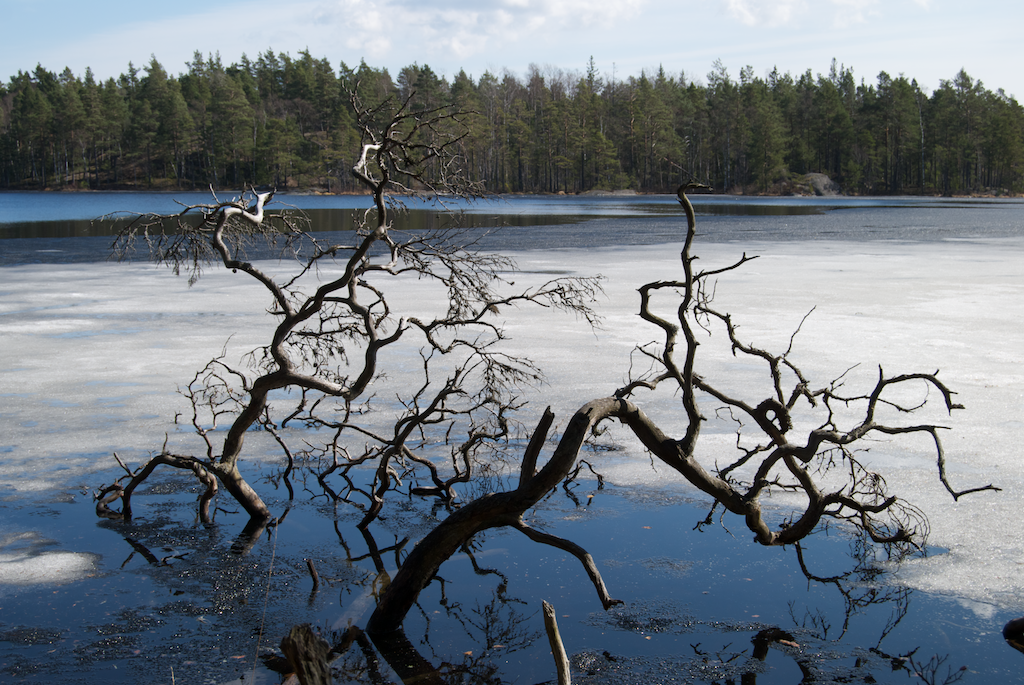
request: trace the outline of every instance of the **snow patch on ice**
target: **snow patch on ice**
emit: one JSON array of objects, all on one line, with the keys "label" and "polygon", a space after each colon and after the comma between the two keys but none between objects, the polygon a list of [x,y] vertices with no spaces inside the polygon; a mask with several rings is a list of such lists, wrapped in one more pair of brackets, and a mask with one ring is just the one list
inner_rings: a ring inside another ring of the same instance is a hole
[{"label": "snow patch on ice", "polygon": [[0,554],[0,585],[62,584],[96,574],[96,560],[94,555],[74,552],[47,552],[36,555],[20,554]]},{"label": "snow patch on ice", "polygon": [[93,575],[97,572],[98,557],[93,554],[51,550],[44,549],[55,544],[35,532],[10,533],[0,538],[0,585],[19,586],[42,584],[60,584],[75,581]]}]

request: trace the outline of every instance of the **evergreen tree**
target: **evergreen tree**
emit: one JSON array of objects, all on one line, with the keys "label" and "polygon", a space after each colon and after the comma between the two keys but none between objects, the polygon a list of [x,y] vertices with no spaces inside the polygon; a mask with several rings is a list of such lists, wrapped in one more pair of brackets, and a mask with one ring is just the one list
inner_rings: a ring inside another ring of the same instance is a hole
[{"label": "evergreen tree", "polygon": [[[387,119],[390,108],[404,101],[413,113],[451,107],[463,111],[460,148],[469,168],[495,192],[576,192],[599,188],[666,192],[694,177],[726,191],[767,192],[784,189],[787,177],[822,171],[854,193],[1024,191],[1024,110],[1002,91],[991,92],[962,70],[927,96],[913,79],[880,73],[875,84],[855,83],[852,70],[833,61],[827,74],[781,74],[776,68],[763,79],[746,66],[734,81],[723,62],[716,60],[705,85],[659,70],[619,79],[601,74],[592,56],[581,73],[531,65],[522,78],[511,72],[485,73],[476,80],[462,70],[449,81],[424,64],[404,67],[394,82],[386,69],[340,63],[338,70],[304,50],[295,57],[268,49],[252,61],[245,55],[226,68],[218,55],[195,53],[183,74],[169,75],[154,55],[141,72],[131,62],[119,77],[99,84],[89,69],[80,80],[68,68],[56,75],[39,65],[0,84],[0,186],[6,188],[89,187],[242,187],[248,184],[354,190],[349,172],[361,145],[350,94],[373,116]],[[420,131],[424,142],[452,131]]]},{"label": "evergreen tree", "polygon": [[787,142],[781,110],[775,101],[768,84],[760,80],[754,80],[750,87],[751,108],[750,106],[751,133],[748,152],[754,181],[760,190],[767,193],[775,182],[783,180],[785,176],[784,156]]}]

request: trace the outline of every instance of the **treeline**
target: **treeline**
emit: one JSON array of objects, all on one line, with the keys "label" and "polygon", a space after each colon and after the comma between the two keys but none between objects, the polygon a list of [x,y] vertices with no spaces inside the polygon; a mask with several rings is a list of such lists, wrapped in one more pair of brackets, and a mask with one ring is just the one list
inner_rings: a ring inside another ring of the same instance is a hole
[{"label": "treeline", "polygon": [[395,79],[384,68],[333,66],[305,51],[296,56],[270,51],[225,67],[219,58],[196,55],[185,73],[170,76],[155,58],[141,71],[132,65],[119,78],[98,82],[89,69],[81,79],[68,69],[57,75],[40,66],[0,86],[0,188],[11,189],[185,188],[267,186],[344,192],[357,189],[349,172],[361,145],[349,92],[371,107],[391,96],[416,108],[455,107],[470,111],[463,145],[468,168],[494,192],[577,192],[595,189],[673,190],[683,179],[695,178],[724,191],[784,193],[798,188],[801,175],[824,172],[851,194],[1024,192],[1024,110],[1001,90],[991,91],[962,71],[927,95],[914,80],[880,73],[873,84],[855,81],[852,69],[834,64],[827,75],[770,73],[763,79],[745,67],[734,80],[719,61],[703,83],[661,71],[620,80],[602,78],[591,58],[585,73],[531,67],[525,75],[484,73],[477,81],[462,71],[450,81],[417,64],[403,68]]}]

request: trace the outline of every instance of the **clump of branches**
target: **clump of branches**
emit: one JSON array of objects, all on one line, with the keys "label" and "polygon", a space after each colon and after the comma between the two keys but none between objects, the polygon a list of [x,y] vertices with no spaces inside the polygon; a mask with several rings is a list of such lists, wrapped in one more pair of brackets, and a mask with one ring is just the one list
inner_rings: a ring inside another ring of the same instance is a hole
[{"label": "clump of branches", "polygon": [[[780,546],[798,543],[825,521],[847,522],[873,542],[899,556],[919,546],[927,529],[923,513],[889,492],[884,478],[859,460],[856,446],[874,436],[928,435],[935,445],[939,478],[954,498],[978,491],[998,489],[991,485],[956,491],[948,482],[939,424],[900,421],[924,408],[927,400],[907,402],[901,391],[912,384],[939,392],[946,413],[962,407],[936,373],[913,373],[888,376],[880,368],[876,382],[868,392],[846,394],[840,380],[815,388],[790,357],[793,341],[783,353],[773,353],[742,341],[730,315],[713,307],[714,280],[753,259],[744,254],[733,265],[698,271],[692,246],[696,233],[696,217],[686,192],[705,187],[688,183],[677,192],[688,223],[681,256],[682,278],[641,285],[639,316],[660,331],[659,340],[636,348],[649,364],[609,397],[589,401],[572,416],[547,463],[538,470],[537,462],[554,418],[550,410],[544,414],[525,452],[517,489],[483,496],[457,510],[420,541],[406,559],[368,622],[368,632],[381,635],[396,631],[421,590],[433,579],[441,564],[475,534],[494,527],[513,527],[535,541],[562,549],[580,559],[606,609],[621,602],[610,595],[590,554],[576,543],[533,529],[522,516],[572,472],[582,445],[603,421],[618,420],[653,455],[711,498],[713,512],[719,507],[740,517],[760,545]],[[712,379],[697,370],[703,336],[728,340],[729,350],[747,366],[761,364],[770,381],[768,396],[747,396],[723,390],[729,378]],[[698,446],[708,404],[718,407],[737,422],[737,444],[742,456],[725,466],[705,464],[698,457]],[[641,408],[641,398],[656,398],[655,391],[665,391],[682,406],[675,436],[667,433]],[[775,491],[793,495],[794,514],[773,526],[761,505],[764,498]],[[803,408],[818,416],[793,418]]]},{"label": "clump of branches", "polygon": [[[394,221],[403,211],[402,198],[414,195],[441,203],[478,197],[483,189],[462,172],[463,113],[444,108],[411,111],[408,100],[366,108],[352,95],[363,139],[361,153],[351,172],[371,195],[372,203],[348,242],[323,242],[296,213],[266,211],[275,193],[253,191],[231,200],[184,206],[176,215],[139,215],[122,230],[114,242],[114,255],[124,259],[144,243],[151,259],[198,281],[204,269],[215,264],[247,277],[271,299],[268,314],[276,321],[270,340],[237,365],[221,356],[210,361],[183,392],[192,405],[191,423],[206,448],[199,454],[176,454],[167,447],[98,493],[97,513],[111,518],[131,518],[131,493],[160,465],[193,471],[205,488],[198,511],[202,521],[210,521],[210,502],[221,487],[243,507],[257,531],[272,517],[269,509],[238,468],[248,433],[258,428],[272,435],[291,465],[296,458],[320,465],[319,480],[340,479],[343,484],[325,489],[339,499],[362,498],[364,528],[380,514],[386,494],[397,486],[401,473],[412,468],[425,469],[431,486],[418,488],[416,493],[451,500],[455,484],[472,478],[480,453],[511,438],[519,389],[540,379],[542,371],[527,358],[506,354],[500,346],[504,333],[496,312],[503,306],[536,305],[563,310],[593,324],[598,320],[590,304],[601,289],[598,278],[561,278],[517,291],[507,275],[516,269],[511,259],[477,250],[472,236],[456,222],[433,230],[403,233]],[[423,294],[417,311],[401,315],[390,288],[397,282],[412,281]],[[293,268],[247,257],[254,248],[283,250]],[[373,483],[362,487],[347,476],[352,467],[373,464]],[[389,373],[415,373],[415,381],[382,393]],[[447,445],[451,464],[437,464],[424,450],[431,444]],[[413,369],[390,350],[413,351]]]}]

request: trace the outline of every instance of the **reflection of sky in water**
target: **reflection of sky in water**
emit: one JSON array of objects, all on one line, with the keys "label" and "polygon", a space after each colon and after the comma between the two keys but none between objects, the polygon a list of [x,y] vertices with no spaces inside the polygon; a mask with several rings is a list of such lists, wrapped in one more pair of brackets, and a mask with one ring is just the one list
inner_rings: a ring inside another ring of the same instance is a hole
[{"label": "reflection of sky in water", "polygon": [[[1004,236],[1021,234],[1020,210],[1024,203],[1018,199],[791,197],[740,197],[716,195],[694,195],[693,200],[705,239],[717,242],[756,239],[789,240],[846,238],[861,239],[929,240],[968,235]],[[411,211],[401,225],[421,229],[451,222],[443,216],[445,207],[463,213],[460,223],[486,231],[498,226],[510,227],[501,239],[487,239],[488,249],[540,249],[621,244],[654,244],[678,238],[680,209],[674,195],[630,196],[586,195],[582,196],[507,196],[474,202],[452,201],[442,206],[415,198],[402,202]],[[0,240],[0,264],[102,260],[110,246],[104,241],[80,242],[78,248],[89,247],[89,255],[71,255],[67,245],[53,239],[111,235],[111,224],[91,222],[95,218],[113,213],[176,212],[182,208],[174,199],[187,203],[208,203],[211,196],[201,193],[99,193],[72,194],[0,193]],[[271,209],[299,208],[309,213],[313,231],[350,231],[369,204],[368,196],[280,195]],[[581,224],[581,219],[615,219],[613,225]],[[826,222],[819,219],[826,212],[830,215]],[[230,199],[230,193],[221,193],[221,199]]]},{"label": "reflection of sky in water", "polygon": [[[157,213],[171,214],[181,210],[183,205],[210,203],[211,195],[205,192],[108,192],[60,193],[14,192],[0,194],[1,224],[64,220],[88,220],[114,212]],[[448,201],[445,206],[477,213],[560,215],[633,215],[664,211],[669,208],[679,211],[673,195],[586,194],[575,196],[538,195],[526,196],[497,196],[493,199],[474,202]],[[874,207],[903,208],[928,207],[965,207],[1023,205],[1020,199],[973,199],[917,197],[771,197],[693,194],[692,199],[698,210],[705,208],[709,213],[743,211],[746,207],[754,214],[757,208],[790,207],[795,213],[818,212],[839,208]],[[275,196],[277,205],[302,209],[366,209],[372,205],[367,195],[293,195],[281,193]],[[432,209],[433,202],[408,197],[402,202],[411,209]],[[225,191],[218,193],[219,200],[231,200],[237,193]]]},{"label": "reflection of sky in water", "polygon": [[[1020,565],[1024,549],[1019,513],[1024,503],[1024,468],[1016,457],[1016,441],[1024,425],[1024,333],[1024,241],[1015,238],[971,239],[972,231],[960,229],[955,240],[936,242],[851,241],[719,242],[698,246],[704,268],[733,262],[743,251],[762,257],[720,280],[717,304],[733,313],[744,337],[780,349],[806,312],[817,307],[797,338],[793,358],[820,383],[840,374],[853,363],[863,364],[847,376],[849,385],[873,383],[879,362],[887,372],[939,370],[967,410],[927,418],[954,429],[944,436],[951,479],[961,487],[995,482],[1004,492],[973,495],[954,503],[938,484],[930,445],[916,440],[874,441],[866,458],[887,476],[891,490],[924,509],[932,524],[931,544],[950,551],[905,565],[899,577],[910,586],[949,594],[980,620],[1024,610]],[[168,433],[172,449],[196,449],[191,435],[171,422],[185,404],[173,391],[227,344],[228,359],[235,359],[268,337],[267,297],[239,277],[211,269],[193,289],[164,270],[142,264],[51,265],[4,267],[0,284],[0,481],[7,492],[42,493],[71,486],[96,487],[97,471],[110,469],[112,451],[133,462],[143,459]],[[600,303],[606,326],[595,334],[569,318],[547,312],[508,310],[508,331],[513,349],[526,351],[549,371],[548,382],[531,397],[530,413],[550,403],[563,420],[586,399],[604,395],[622,382],[633,344],[655,337],[637,323],[635,289],[642,281],[676,277],[677,246],[598,246],[517,253],[523,273],[514,278],[519,286],[556,272],[606,275],[608,296]],[[606,456],[599,469],[615,484],[667,486],[689,493],[674,474],[657,468],[623,435],[624,452]],[[71,549],[6,549],[2,561],[37,563],[32,572],[94,572],[91,543],[83,539]],[[709,374],[737,374],[728,389],[739,393],[764,379],[706,345]],[[709,423],[701,456],[708,464],[731,456],[734,438],[725,427]],[[926,224],[938,232],[932,217],[877,211],[877,226]],[[396,302],[410,303],[424,297],[419,284],[409,281],[397,284]],[[671,431],[676,404],[664,398],[651,411]],[[256,436],[248,443],[251,455],[274,460],[272,448]],[[998,235],[1009,233],[1017,220],[1009,213],[992,219]],[[820,215],[774,220],[823,222]],[[849,212],[830,212],[827,219],[842,222]]]}]

